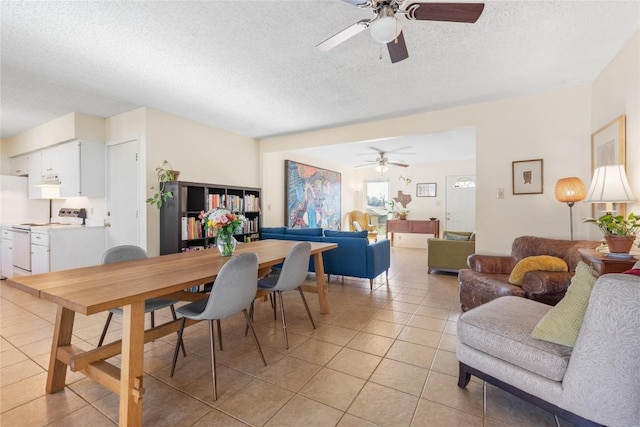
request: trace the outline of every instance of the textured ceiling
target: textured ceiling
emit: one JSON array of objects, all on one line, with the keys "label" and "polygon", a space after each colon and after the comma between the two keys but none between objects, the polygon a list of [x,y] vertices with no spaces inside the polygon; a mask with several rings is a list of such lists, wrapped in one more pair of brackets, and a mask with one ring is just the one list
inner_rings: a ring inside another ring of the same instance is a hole
[{"label": "textured ceiling", "polygon": [[257,138],[323,128],[588,83],[594,79],[640,26],[640,1],[489,1],[476,25],[401,20],[410,58],[391,65],[385,47],[374,42],[366,31],[325,53],[313,46],[359,20],[372,17],[370,12],[341,1],[233,1],[199,1],[123,2],[1,1],[1,134],[5,138],[73,111],[107,117],[145,106]]}]

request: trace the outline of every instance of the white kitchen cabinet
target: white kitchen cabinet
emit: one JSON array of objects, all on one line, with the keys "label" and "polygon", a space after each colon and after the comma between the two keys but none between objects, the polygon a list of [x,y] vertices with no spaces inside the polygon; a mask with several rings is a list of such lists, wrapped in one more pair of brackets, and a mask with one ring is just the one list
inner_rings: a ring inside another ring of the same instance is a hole
[{"label": "white kitchen cabinet", "polygon": [[[105,147],[103,143],[90,141],[75,140],[40,150],[29,164],[29,174],[30,198],[103,197],[105,196]],[[40,186],[46,180],[59,182],[58,186]]]},{"label": "white kitchen cabinet", "polygon": [[0,276],[4,277],[9,278],[13,277],[13,268],[12,245],[12,233],[10,230],[2,228],[2,232],[1,247],[1,251]]},{"label": "white kitchen cabinet", "polygon": [[31,247],[31,274],[35,274],[46,273],[50,271],[50,258],[49,254],[50,250],[48,244],[47,246],[32,244]]},{"label": "white kitchen cabinet", "polygon": [[27,154],[22,155],[10,158],[10,174],[16,176],[27,176],[29,172],[29,155]]},{"label": "white kitchen cabinet", "polygon": [[42,184],[42,175],[41,171],[42,165],[42,158],[41,151],[32,153],[29,157],[28,162],[29,166],[28,167],[29,171],[28,180],[28,190],[30,199],[43,199],[43,189],[40,185]]}]

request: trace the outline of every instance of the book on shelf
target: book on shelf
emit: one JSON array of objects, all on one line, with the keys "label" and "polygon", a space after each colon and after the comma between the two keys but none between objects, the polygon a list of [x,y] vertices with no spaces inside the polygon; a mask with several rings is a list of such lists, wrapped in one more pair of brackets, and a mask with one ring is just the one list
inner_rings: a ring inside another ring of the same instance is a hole
[{"label": "book on shelf", "polygon": [[210,210],[225,207],[225,195],[223,194],[209,194],[207,198],[207,202],[206,211]]},{"label": "book on shelf", "polygon": [[200,220],[193,217],[182,217],[181,221],[182,229],[182,240],[187,240],[198,239],[203,238],[203,229],[202,224]]},{"label": "book on shelf", "polygon": [[244,211],[251,212],[256,212],[260,210],[259,207],[260,206],[259,202],[259,198],[252,194],[246,194],[244,197]]}]

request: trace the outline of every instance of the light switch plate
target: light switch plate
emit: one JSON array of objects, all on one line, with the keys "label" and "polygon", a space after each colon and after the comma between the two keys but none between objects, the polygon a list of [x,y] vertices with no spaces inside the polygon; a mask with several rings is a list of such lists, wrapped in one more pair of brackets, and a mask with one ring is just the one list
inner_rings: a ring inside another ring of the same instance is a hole
[{"label": "light switch plate", "polygon": [[499,188],[497,189],[496,198],[499,199],[504,199],[504,188]]}]

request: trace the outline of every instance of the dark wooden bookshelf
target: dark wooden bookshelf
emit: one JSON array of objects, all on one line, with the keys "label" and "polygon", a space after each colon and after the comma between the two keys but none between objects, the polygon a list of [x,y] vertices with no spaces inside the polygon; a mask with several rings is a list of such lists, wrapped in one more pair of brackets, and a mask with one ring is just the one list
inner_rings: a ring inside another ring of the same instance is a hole
[{"label": "dark wooden bookshelf", "polygon": [[214,207],[217,202],[219,207],[224,207],[235,213],[244,215],[247,219],[247,225],[244,231],[233,236],[240,242],[258,240],[259,232],[261,225],[261,188],[229,186],[222,185],[181,181],[166,182],[165,190],[173,193],[173,197],[164,202],[160,210],[160,254],[162,255],[194,250],[205,249],[215,245],[215,236],[208,236],[202,225],[198,223],[201,211],[206,211]]}]

